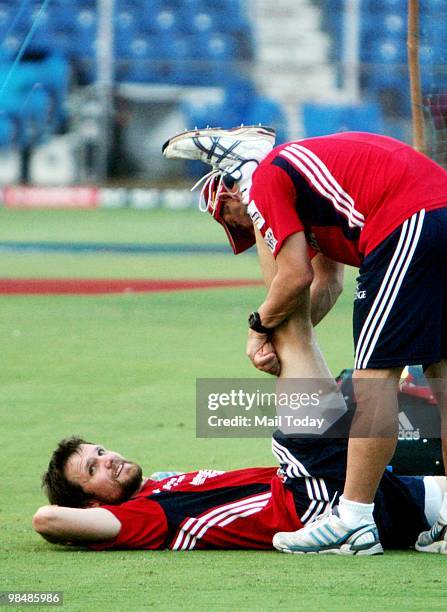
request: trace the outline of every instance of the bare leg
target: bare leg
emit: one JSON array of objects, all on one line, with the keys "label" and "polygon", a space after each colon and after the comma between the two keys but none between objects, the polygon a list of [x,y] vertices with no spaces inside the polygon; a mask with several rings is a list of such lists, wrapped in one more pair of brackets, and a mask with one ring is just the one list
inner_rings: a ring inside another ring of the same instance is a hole
[{"label": "bare leg", "polygon": [[[318,378],[326,380],[333,377],[317,344],[310,316],[310,296],[309,291],[304,291],[300,303],[295,313],[274,331],[273,343],[281,365],[280,379],[291,378]],[[264,240],[258,231],[256,231],[257,246],[260,265],[267,289],[276,273],[276,263]]]},{"label": "bare leg", "polygon": [[397,387],[402,368],[394,368],[386,370],[358,370],[354,372],[354,389],[357,401],[357,410],[351,430],[348,448],[347,473],[343,496],[351,501],[365,503],[372,503],[381,478],[394,453],[397,442],[398,424]]},{"label": "bare leg", "polygon": [[441,420],[441,433],[444,468],[447,475],[447,360],[443,360],[429,366],[425,373],[429,382],[438,404]]}]

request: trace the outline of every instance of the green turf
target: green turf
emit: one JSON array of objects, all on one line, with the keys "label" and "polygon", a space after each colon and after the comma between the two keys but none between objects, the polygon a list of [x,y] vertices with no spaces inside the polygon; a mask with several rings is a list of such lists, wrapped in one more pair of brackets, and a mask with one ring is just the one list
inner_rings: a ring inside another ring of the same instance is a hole
[{"label": "green turf", "polygon": [[217,243],[225,244],[224,235],[218,224],[209,222],[209,216],[196,210],[168,211],[159,209],[151,210],[118,209],[76,210],[34,210],[0,209],[0,241],[26,240],[35,241],[58,241],[69,240],[82,242],[99,241],[110,241],[122,243]]},{"label": "green turf", "polygon": [[38,253],[5,253],[1,255],[2,269],[1,277],[7,278],[22,278],[26,277],[37,278],[45,277],[52,278],[64,277],[99,278],[212,278],[256,278],[260,275],[256,255],[239,255],[228,265],[230,255],[180,255],[172,255],[86,254],[48,254]]},{"label": "green turf", "polygon": [[[444,610],[445,559],[408,553],[389,553],[383,557],[360,559],[297,557],[271,552],[85,552],[51,546],[32,532],[30,521],[34,510],[44,502],[37,483],[58,438],[77,433],[115,449],[143,464],[147,473],[155,469],[223,468],[274,464],[267,439],[195,439],[195,377],[226,377],[263,376],[252,369],[244,354],[247,313],[262,301],[262,288],[94,297],[0,297],[0,344],[2,351],[0,378],[0,413],[2,425],[1,589],[63,590],[66,610],[303,610],[311,607],[316,610]],[[41,255],[13,256],[0,253],[0,276],[48,276],[67,275],[192,277],[235,274],[237,258],[210,257],[204,261],[196,256],[141,257]],[[131,237],[132,214],[136,237],[145,242],[140,225],[141,211],[110,211],[103,217],[86,212],[4,212],[0,214],[1,239],[52,239],[77,241],[88,234],[89,240],[119,240],[125,217],[126,241]],[[347,276],[346,292],[319,331],[322,348],[334,373],[352,363],[350,323],[354,273]],[[153,219],[159,230],[150,237],[165,236],[181,216],[185,224],[195,225],[197,213],[155,213]],[[246,275],[257,276],[256,258],[246,258]],[[214,240],[212,224],[207,223],[202,239]],[[107,217],[107,221],[90,228],[90,221]]]}]

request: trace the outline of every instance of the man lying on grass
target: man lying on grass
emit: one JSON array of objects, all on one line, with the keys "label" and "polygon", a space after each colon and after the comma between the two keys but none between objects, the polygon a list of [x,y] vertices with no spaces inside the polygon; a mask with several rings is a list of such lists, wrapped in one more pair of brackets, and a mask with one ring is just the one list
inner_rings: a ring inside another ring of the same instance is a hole
[{"label": "man lying on grass", "polygon": [[[140,466],[117,453],[73,436],[60,442],[43,477],[43,485],[51,505],[42,506],[33,517],[33,528],[43,537],[52,543],[78,545],[83,544],[98,550],[114,548],[191,550],[198,549],[273,549],[272,537],[279,532],[290,532],[302,527],[333,506],[343,486],[346,463],[346,441],[315,439],[295,439],[292,452],[273,439],[274,453],[281,458],[282,468],[272,467],[247,468],[229,471],[203,470],[172,475],[161,480],[145,478]],[[375,500],[375,516],[381,541],[386,547],[403,549],[413,546],[420,532],[429,529],[439,515],[447,517],[447,504],[443,499],[447,486],[445,477],[398,477],[386,471]],[[441,545],[426,552],[446,552],[447,541],[443,540]],[[356,553],[362,555],[362,543],[359,539]]]}]

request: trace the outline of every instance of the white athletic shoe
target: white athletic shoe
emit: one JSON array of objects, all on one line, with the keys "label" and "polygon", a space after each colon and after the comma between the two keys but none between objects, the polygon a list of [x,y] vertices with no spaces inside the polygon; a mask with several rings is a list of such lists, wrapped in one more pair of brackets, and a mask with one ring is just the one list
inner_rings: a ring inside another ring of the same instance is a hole
[{"label": "white athletic shoe", "polygon": [[271,128],[262,126],[241,126],[230,129],[215,128],[197,129],[181,133],[169,139],[162,147],[162,152],[166,158],[177,159],[199,160],[212,166],[214,170],[218,170],[223,173],[232,177],[234,181],[239,181],[242,177],[242,167],[251,161],[257,166],[273,148],[275,141],[275,130]]},{"label": "white athletic shoe", "polygon": [[379,538],[377,526],[373,523],[350,529],[342,522],[337,513],[337,509],[335,507],[332,512],[323,515],[296,532],[278,532],[273,539],[273,546],[281,552],[299,554],[311,553],[316,554],[363,555],[374,555],[384,553]]},{"label": "white athletic shoe", "polygon": [[440,515],[430,530],[420,533],[417,541],[415,545],[416,550],[420,552],[432,553],[447,554],[447,521]]}]

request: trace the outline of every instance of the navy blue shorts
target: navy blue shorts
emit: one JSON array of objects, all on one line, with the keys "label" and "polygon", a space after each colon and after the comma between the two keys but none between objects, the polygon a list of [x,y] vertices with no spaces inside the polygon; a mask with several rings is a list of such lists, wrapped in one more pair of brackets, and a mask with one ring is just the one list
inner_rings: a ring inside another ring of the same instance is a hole
[{"label": "navy blue shorts", "polygon": [[359,271],[353,315],[353,327],[356,369],[386,368],[420,364],[429,365],[447,357],[447,207],[428,212],[420,211],[407,220],[369,254],[364,260]]},{"label": "navy blue shorts", "polygon": [[[344,487],[347,455],[347,440],[335,439],[311,439],[287,437],[278,430],[273,434],[272,449],[275,456],[279,461],[286,485],[292,490],[298,515],[304,525],[314,520],[318,516],[337,504]],[[413,546],[420,532],[429,528],[425,515],[425,486],[422,478],[414,476],[408,477],[400,477],[386,471],[379,486],[375,499],[374,517],[378,528],[381,542],[385,548],[404,549]]]}]

